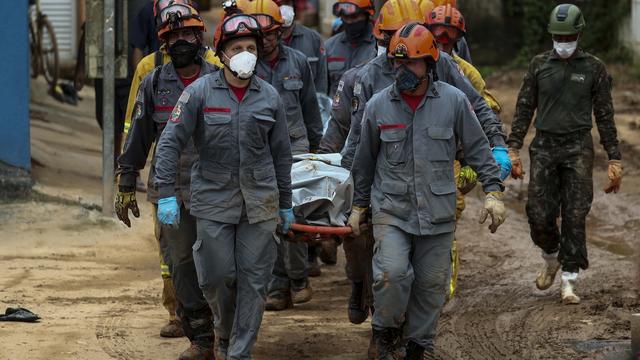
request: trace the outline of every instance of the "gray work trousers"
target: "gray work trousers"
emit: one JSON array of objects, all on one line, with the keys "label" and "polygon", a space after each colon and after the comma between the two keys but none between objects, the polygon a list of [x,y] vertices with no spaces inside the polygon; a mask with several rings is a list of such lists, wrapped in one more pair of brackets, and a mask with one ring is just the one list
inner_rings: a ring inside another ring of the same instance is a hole
[{"label": "gray work trousers", "polygon": [[403,328],[404,339],[413,341],[428,350],[433,349],[437,322],[445,302],[449,284],[451,268],[451,250],[454,236],[453,232],[436,235],[417,236],[404,232],[398,227],[387,225],[374,225],[374,236],[375,240],[373,260],[373,290],[375,311],[371,325],[378,330],[386,328]]},{"label": "gray work trousers", "polygon": [[244,215],[238,224],[222,223],[201,218],[197,218],[197,230],[198,238],[193,247],[193,255],[196,266],[200,286],[209,304],[214,311],[216,319],[216,330],[221,338],[229,339],[228,360],[251,359],[251,350],[257,338],[264,311],[267,285],[269,281],[276,257],[276,244],[273,235],[276,228],[276,220],[250,224]]},{"label": "gray work trousers", "polygon": [[308,277],[308,245],[304,243],[293,242],[287,241],[281,237],[277,249],[277,257],[268,290],[270,295],[288,291],[291,287],[290,280],[306,280]]}]

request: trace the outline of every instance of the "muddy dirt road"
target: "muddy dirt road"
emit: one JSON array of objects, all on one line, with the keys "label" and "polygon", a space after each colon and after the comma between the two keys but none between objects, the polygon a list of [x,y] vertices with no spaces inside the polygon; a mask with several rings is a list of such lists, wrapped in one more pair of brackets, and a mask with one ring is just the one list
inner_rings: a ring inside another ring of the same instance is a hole
[{"label": "muddy dirt road", "polygon": [[[77,108],[54,104],[36,91],[32,108],[32,133],[34,141],[34,176],[38,183],[38,193],[33,200],[0,204],[0,309],[18,305],[31,309],[44,319],[38,324],[0,323],[0,359],[49,360],[76,359],[174,359],[188,345],[186,339],[162,339],[158,333],[168,316],[160,301],[161,282],[155,241],[152,234],[151,208],[139,193],[142,215],[129,230],[112,219],[102,218],[92,205],[99,202],[99,178],[100,148],[99,131],[93,119],[92,91],[84,91],[85,101]],[[605,159],[599,151],[595,179],[596,196],[589,220],[590,269],[581,275],[578,291],[584,301],[578,306],[564,307],[559,300],[559,283],[546,292],[536,291],[533,283],[540,261],[539,254],[530,241],[524,209],[527,182],[508,181],[509,218],[495,236],[475,222],[482,194],[473,191],[457,234],[462,261],[458,295],[447,307],[439,325],[437,359],[627,359],[630,345],[629,314],[640,311],[637,258],[640,247],[640,181],[634,180],[640,173],[638,158],[640,142],[640,99],[637,86],[617,86],[615,95],[625,159],[625,177],[622,194],[607,196],[600,190],[605,182]],[[266,314],[254,358],[261,360],[310,359],[365,359],[370,323],[354,326],[346,318],[346,299],[349,287],[343,272],[344,257],[336,267],[323,267],[324,276],[313,280],[314,300],[287,312]],[[520,74],[507,72],[488,80],[506,109],[502,119],[510,123]],[[61,155],[72,153],[71,161]]]}]

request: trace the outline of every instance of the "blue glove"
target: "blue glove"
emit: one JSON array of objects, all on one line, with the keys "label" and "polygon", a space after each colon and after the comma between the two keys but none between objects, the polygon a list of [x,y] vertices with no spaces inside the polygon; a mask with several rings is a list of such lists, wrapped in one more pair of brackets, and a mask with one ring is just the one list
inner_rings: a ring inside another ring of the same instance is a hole
[{"label": "blue glove", "polygon": [[295,217],[293,211],[293,209],[279,209],[279,214],[281,221],[281,231],[283,234],[287,234],[289,232],[291,224],[295,222]]},{"label": "blue glove", "polygon": [[507,148],[503,147],[493,147],[492,152],[494,157],[501,169],[501,180],[505,180],[511,173],[512,165],[509,157]]},{"label": "blue glove", "polygon": [[166,225],[171,225],[177,227],[179,222],[180,214],[180,209],[177,200],[175,196],[171,197],[159,199],[158,203],[157,216],[159,222]]}]

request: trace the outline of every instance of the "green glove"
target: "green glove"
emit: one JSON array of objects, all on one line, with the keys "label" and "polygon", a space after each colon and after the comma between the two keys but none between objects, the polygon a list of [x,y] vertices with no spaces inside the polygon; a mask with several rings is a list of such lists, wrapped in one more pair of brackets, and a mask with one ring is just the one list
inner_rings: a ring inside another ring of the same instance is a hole
[{"label": "green glove", "polygon": [[130,228],[131,226],[130,220],[128,214],[129,209],[131,209],[133,215],[137,218],[139,218],[140,214],[136,199],[136,194],[134,188],[130,188],[120,187],[115,199],[115,211],[120,221],[121,221]]},{"label": "green glove", "polygon": [[461,168],[457,183],[457,187],[462,194],[466,194],[472,190],[476,186],[477,182],[477,173],[469,166],[465,166]]}]

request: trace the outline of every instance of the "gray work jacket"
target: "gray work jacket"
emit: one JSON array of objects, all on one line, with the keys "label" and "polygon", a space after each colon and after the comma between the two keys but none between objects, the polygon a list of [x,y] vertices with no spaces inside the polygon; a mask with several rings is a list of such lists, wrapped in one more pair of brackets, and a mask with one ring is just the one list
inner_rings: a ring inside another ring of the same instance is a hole
[{"label": "gray work jacket", "polygon": [[453,167],[457,146],[462,145],[468,162],[476,171],[485,191],[502,191],[503,186],[500,180],[500,169],[493,157],[488,143],[466,97],[460,90],[442,82],[433,82],[415,112],[405,103],[394,84],[377,93],[366,106],[361,139],[353,164],[352,171],[355,187],[354,204],[362,207],[373,206],[373,224],[394,225],[409,233],[417,235],[433,235],[453,231],[455,227],[456,203],[456,186]]},{"label": "gray work jacket", "polygon": [[160,138],[157,148],[156,182],[162,199],[175,195],[174,185],[180,152],[192,136],[199,158],[193,166],[191,188],[191,214],[197,217],[225,223],[238,224],[244,207],[250,224],[278,218],[278,208],[291,208],[291,171],[292,157],[284,108],[276,89],[254,75],[243,99],[239,102],[228,86],[223,70],[201,78],[186,88],[173,111],[166,127]]},{"label": "gray work jacket", "polygon": [[377,56],[377,50],[376,39],[370,32],[356,44],[352,44],[347,38],[345,32],[338,33],[326,41],[326,51],[328,72],[329,96],[334,98],[338,85],[339,81],[344,73],[348,70],[358,65],[366,63]]},{"label": "gray work jacket", "polygon": [[295,24],[288,44],[285,40],[285,45],[297,50],[306,55],[312,70],[315,84],[316,92],[327,94],[328,81],[327,72],[327,63],[325,50],[323,42],[318,32],[300,24]]}]

